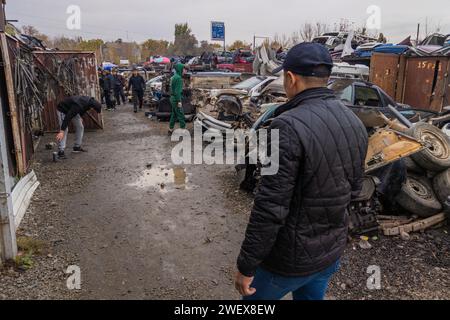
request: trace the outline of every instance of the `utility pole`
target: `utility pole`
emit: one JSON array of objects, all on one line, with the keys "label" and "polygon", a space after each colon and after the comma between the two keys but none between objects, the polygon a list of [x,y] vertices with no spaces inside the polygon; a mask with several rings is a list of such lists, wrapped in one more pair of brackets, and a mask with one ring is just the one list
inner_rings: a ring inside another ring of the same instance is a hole
[{"label": "utility pole", "polygon": [[419,43],[420,31],[420,23],[418,23],[417,30],[416,43],[416,47]]},{"label": "utility pole", "polygon": [[1,0],[0,17],[0,32],[4,32],[5,30],[6,25],[6,21],[5,8],[6,0]]}]

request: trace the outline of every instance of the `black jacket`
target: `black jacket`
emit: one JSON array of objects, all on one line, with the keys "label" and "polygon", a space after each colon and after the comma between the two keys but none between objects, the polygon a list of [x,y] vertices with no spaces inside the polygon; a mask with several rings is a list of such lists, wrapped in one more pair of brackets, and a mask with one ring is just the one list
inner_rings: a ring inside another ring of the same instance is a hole
[{"label": "black jacket", "polygon": [[140,75],[136,75],[138,76],[132,76],[129,80],[128,85],[128,89],[129,91],[132,86],[133,90],[134,91],[145,91],[146,85],[144,78]]},{"label": "black jacket", "polygon": [[61,126],[61,130],[63,131],[67,129],[70,122],[74,117],[78,115],[82,116],[91,108],[100,114],[102,105],[93,98],[86,96],[73,96],[67,98],[60,102],[57,106],[57,110],[65,115],[64,120]]},{"label": "black jacket", "polygon": [[107,75],[103,77],[103,90],[106,91],[110,91],[114,89],[114,86],[115,80],[113,76],[114,75],[108,74]]},{"label": "black jacket", "polygon": [[125,86],[125,80],[123,76],[118,74],[117,75],[113,75],[114,83],[114,89],[119,89]]},{"label": "black jacket", "polygon": [[347,240],[348,218],[347,208],[353,193],[358,194],[362,187],[368,140],[366,128],[354,113],[342,104],[329,89],[320,88],[306,90],[278,109],[270,129],[279,129],[279,170],[277,174],[263,177],[257,194],[238,261],[238,270],[246,276],[253,276],[258,266],[282,276],[307,276],[324,270],[339,259],[345,249]]}]

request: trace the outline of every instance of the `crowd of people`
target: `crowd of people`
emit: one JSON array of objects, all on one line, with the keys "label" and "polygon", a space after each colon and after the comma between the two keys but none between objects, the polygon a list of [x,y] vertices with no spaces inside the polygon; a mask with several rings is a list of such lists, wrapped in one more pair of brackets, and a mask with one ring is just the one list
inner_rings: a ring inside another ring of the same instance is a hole
[{"label": "crowd of people", "polygon": [[101,91],[101,103],[106,105],[106,110],[111,111],[116,110],[116,107],[126,103],[125,87],[128,91],[132,90],[133,103],[134,107],[134,113],[138,112],[138,107],[142,110],[145,88],[146,86],[145,79],[141,76],[135,67],[132,72],[132,76],[126,81],[125,77],[120,74],[116,69],[99,69],[99,83]]},{"label": "crowd of people", "polygon": [[[93,109],[99,113],[102,111],[102,104],[106,104],[106,110],[111,111],[116,110],[116,106],[125,105],[127,98],[125,92],[125,88],[132,93],[133,108],[134,114],[143,109],[146,82],[144,78],[139,72],[137,68],[133,68],[131,77],[127,80],[115,69],[99,69],[99,82],[101,94],[101,102],[96,101],[93,97],[83,96],[72,96],[66,98],[58,104],[57,108],[60,125],[60,130],[57,135],[58,147],[57,159],[61,160],[66,159],[65,151],[69,124],[72,123],[75,129],[75,140],[73,152],[86,152],[86,149],[82,148],[82,143],[84,132],[82,117],[88,110]],[[172,133],[177,121],[180,123],[180,128],[184,129],[186,125],[185,120],[182,103],[183,79],[184,65],[173,61],[170,67],[174,69],[170,84],[170,102],[172,106],[172,110],[169,129],[169,134]]]}]

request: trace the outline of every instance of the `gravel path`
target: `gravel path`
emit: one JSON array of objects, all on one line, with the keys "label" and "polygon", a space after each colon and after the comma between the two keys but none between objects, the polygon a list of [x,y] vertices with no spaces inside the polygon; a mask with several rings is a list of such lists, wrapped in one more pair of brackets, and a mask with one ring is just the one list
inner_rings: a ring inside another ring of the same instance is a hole
[{"label": "gravel path", "polygon": [[[239,299],[233,287],[234,265],[244,233],[253,198],[237,189],[233,168],[228,166],[192,166],[176,167],[170,164],[170,155],[173,144],[166,134],[167,124],[148,120],[143,114],[133,115],[130,106],[105,115],[105,131],[86,133],[86,144],[90,153],[79,155],[70,155],[67,161],[51,163],[51,153],[43,148],[54,136],[46,135],[40,145],[33,167],[41,183],[17,235],[42,243],[39,253],[32,256],[32,268],[24,270],[8,265],[0,271],[0,299]],[[450,238],[447,227],[412,236],[410,241],[383,237],[370,241],[372,249],[360,249],[357,238],[350,242],[342,261],[342,268],[331,282],[328,299],[449,299]],[[81,269],[82,290],[68,290],[66,284],[68,276],[65,272],[70,265],[77,265]],[[382,290],[367,290],[367,268],[371,265],[380,266]]]}]

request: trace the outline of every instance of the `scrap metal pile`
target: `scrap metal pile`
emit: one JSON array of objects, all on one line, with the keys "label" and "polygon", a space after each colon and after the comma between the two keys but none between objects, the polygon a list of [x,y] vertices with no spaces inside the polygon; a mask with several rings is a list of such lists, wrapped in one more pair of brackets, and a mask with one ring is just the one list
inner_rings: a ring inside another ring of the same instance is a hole
[{"label": "scrap metal pile", "polygon": [[[313,40],[327,46],[335,59],[329,86],[336,94],[365,124],[369,137],[369,148],[366,161],[366,175],[362,192],[358,197],[354,198],[348,208],[351,233],[357,235],[379,232],[389,235],[398,235],[421,230],[438,225],[445,219],[445,213],[450,211],[450,139],[447,134],[450,130],[450,107],[444,107],[437,111],[427,107],[415,109],[406,104],[398,103],[380,87],[368,81],[371,75],[370,62],[372,52],[385,50],[398,54],[420,52],[420,45],[414,48],[404,42],[398,45],[387,45],[369,37],[350,32],[327,34]],[[243,129],[256,131],[269,126],[275,110],[287,100],[281,74],[272,74],[282,63],[286,53],[262,46],[254,52],[253,75],[243,72],[225,72],[219,70],[204,72],[189,72],[186,81],[185,100],[182,104],[187,106],[189,118],[194,114],[194,121],[205,129],[225,134],[229,129]],[[170,114],[170,104],[167,99],[169,72],[147,82],[152,96],[158,96],[156,117],[162,119]],[[237,165],[236,170],[241,189],[254,193],[260,180],[261,164],[254,165],[248,162],[244,165]],[[433,36],[424,40],[423,44],[434,43],[442,44],[429,55],[446,53],[449,47],[448,36]],[[362,64],[355,58],[369,58],[369,63]],[[246,150],[251,153],[247,144]]]},{"label": "scrap metal pile", "polygon": [[8,45],[11,55],[13,63],[14,87],[16,91],[16,96],[18,107],[23,111],[24,123],[29,132],[33,133],[34,136],[38,136],[42,134],[43,127],[42,114],[46,100],[46,94],[47,90],[45,81],[43,81],[44,77],[43,73],[38,69],[34,67],[34,57],[30,48],[22,45],[14,45],[10,41]]},{"label": "scrap metal pile", "polygon": [[[350,217],[350,230],[352,234],[362,234],[382,232],[386,235],[398,235],[421,230],[441,224],[445,216],[442,212],[450,210],[450,139],[446,132],[446,125],[450,119],[449,111],[445,110],[439,113],[415,109],[396,103],[379,87],[361,79],[361,74],[344,73],[339,74],[334,71],[329,87],[365,123],[369,136],[369,148],[366,161],[366,176],[363,190],[359,196],[353,200],[348,209]],[[200,106],[195,121],[206,130],[215,130],[225,134],[226,130],[237,128],[251,129],[257,131],[268,126],[277,107],[286,101],[282,77],[264,76],[255,76],[229,89],[210,90],[204,93],[205,104]],[[259,182],[261,165],[248,164],[236,166],[241,189],[252,192],[256,190]]]}]

